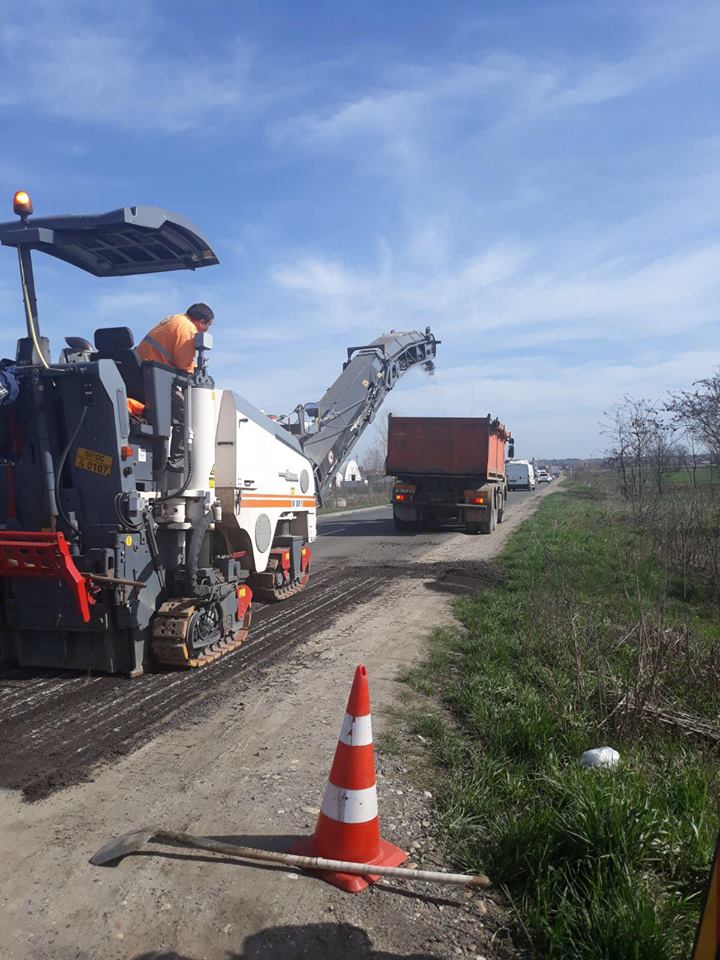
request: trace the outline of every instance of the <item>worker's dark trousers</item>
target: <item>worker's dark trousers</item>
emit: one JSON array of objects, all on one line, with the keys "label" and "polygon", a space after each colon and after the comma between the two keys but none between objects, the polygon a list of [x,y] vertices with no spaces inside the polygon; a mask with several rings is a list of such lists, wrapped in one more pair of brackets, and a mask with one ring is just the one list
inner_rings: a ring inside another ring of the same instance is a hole
[{"label": "worker's dark trousers", "polygon": [[183,391],[180,387],[176,386],[172,390],[171,409],[172,433],[170,453],[170,460],[174,463],[182,463],[185,453],[185,399]]}]

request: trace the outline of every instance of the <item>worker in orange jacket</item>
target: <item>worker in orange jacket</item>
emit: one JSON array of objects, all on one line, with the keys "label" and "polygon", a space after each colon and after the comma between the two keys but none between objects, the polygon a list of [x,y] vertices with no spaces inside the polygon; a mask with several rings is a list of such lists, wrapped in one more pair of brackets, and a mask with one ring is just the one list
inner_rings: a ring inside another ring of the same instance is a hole
[{"label": "worker in orange jacket", "polygon": [[[210,307],[202,302],[191,305],[183,314],[170,315],[151,329],[138,346],[136,351],[141,360],[158,362],[174,367],[181,373],[191,374],[195,367],[195,337],[198,332],[207,332],[214,321],[214,314]],[[170,454],[167,469],[180,473],[184,466],[184,434],[185,404],[183,390],[177,384],[172,391],[172,437]]]}]

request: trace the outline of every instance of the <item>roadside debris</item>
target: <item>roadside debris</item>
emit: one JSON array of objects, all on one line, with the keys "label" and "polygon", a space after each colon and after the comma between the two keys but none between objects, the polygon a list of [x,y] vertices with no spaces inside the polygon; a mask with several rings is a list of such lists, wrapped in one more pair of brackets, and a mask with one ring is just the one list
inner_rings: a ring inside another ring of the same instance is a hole
[{"label": "roadside debris", "polygon": [[619,753],[614,749],[608,746],[594,748],[584,752],[580,759],[580,765],[584,768],[613,768],[619,763],[620,757]]}]

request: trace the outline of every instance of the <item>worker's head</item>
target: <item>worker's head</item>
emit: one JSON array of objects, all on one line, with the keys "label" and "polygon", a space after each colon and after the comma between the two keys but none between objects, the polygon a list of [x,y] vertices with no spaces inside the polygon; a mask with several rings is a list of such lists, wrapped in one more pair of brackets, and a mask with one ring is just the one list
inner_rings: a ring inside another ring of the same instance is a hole
[{"label": "worker's head", "polygon": [[210,307],[203,303],[195,303],[186,310],[186,314],[193,322],[199,332],[207,331],[210,327],[214,319],[214,314]]}]

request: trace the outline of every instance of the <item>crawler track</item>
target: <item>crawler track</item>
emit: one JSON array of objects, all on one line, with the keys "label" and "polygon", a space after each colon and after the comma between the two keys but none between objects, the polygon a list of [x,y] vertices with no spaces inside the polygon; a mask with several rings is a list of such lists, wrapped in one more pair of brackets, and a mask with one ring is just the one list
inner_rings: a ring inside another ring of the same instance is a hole
[{"label": "crawler track", "polygon": [[27,801],[41,799],[56,790],[88,778],[95,765],[128,753],[157,736],[170,722],[181,723],[192,715],[195,720],[210,692],[213,702],[253,680],[255,674],[333,622],[336,616],[373,595],[392,574],[388,571],[354,568],[339,574],[314,575],[312,588],[281,604],[261,605],[255,612],[251,634],[241,648],[198,671],[153,673],[132,681],[111,677],[82,675],[35,669],[16,669],[0,674],[0,788],[21,789]]}]

